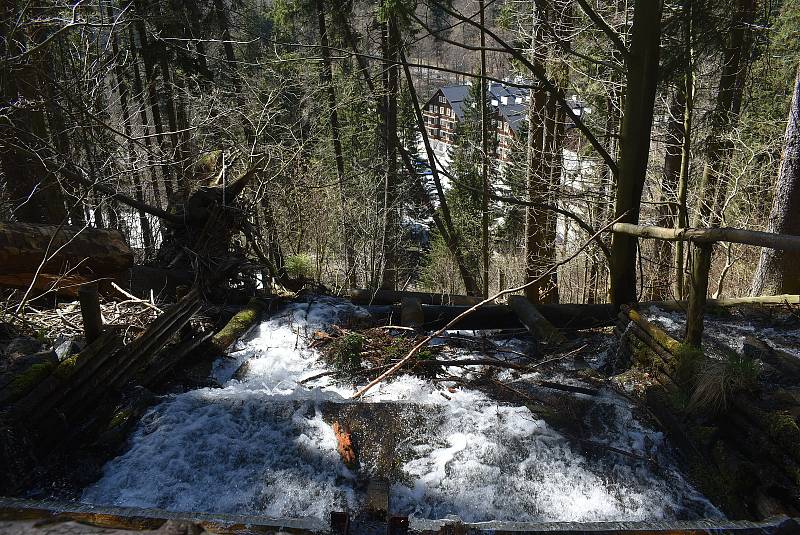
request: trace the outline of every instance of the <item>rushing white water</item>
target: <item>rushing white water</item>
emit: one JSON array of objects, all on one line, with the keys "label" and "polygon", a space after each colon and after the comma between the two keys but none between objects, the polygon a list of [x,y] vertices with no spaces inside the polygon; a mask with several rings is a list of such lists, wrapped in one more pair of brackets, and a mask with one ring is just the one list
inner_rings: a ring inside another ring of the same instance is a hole
[{"label": "rushing white water", "polygon": [[[83,492],[83,502],[195,511],[250,513],[272,516],[326,518],[330,510],[359,509],[361,497],[355,490],[357,476],[345,467],[337,454],[335,436],[322,414],[322,403],[343,402],[353,391],[320,378],[311,389],[296,382],[324,369],[306,342],[312,333],[330,323],[364,314],[363,310],[342,301],[321,297],[310,304],[293,304],[252,331],[238,346],[233,361],[221,358],[213,372],[224,388],[207,388],[167,397],[144,417],[130,440],[129,450],[106,465],[101,479]],[[719,516],[718,512],[684,481],[672,465],[663,436],[639,423],[622,399],[607,393],[599,397],[593,441],[654,460],[655,464],[622,455],[587,456],[526,408],[501,404],[480,393],[462,389],[442,395],[440,388],[418,377],[402,376],[373,390],[365,401],[405,400],[437,409],[423,412],[422,431],[400,441],[401,475],[392,487],[392,511],[430,519],[456,515],[467,521],[503,520],[552,521],[626,520]],[[249,365],[243,378],[232,379],[233,371],[246,359]]]}]

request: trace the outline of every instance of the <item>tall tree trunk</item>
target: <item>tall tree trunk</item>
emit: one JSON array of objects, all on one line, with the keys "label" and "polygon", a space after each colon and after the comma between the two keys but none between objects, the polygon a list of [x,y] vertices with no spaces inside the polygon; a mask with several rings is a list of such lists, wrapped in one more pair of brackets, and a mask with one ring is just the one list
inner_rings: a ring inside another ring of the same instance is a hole
[{"label": "tall tree trunk", "polygon": [[[444,192],[439,174],[437,161],[430,142],[411,73],[402,49],[400,54],[408,90],[411,96],[417,123],[417,127],[420,132],[425,148],[431,174],[439,203],[440,218],[436,213],[435,207],[431,206],[432,217],[456,264],[468,295],[480,295],[480,289],[475,275],[468,267],[464,258],[460,237],[453,225],[448,203]],[[414,172],[413,165],[407,164],[410,173]],[[427,197],[427,191],[421,192]]]},{"label": "tall tree trunk", "polygon": [[[659,51],[661,27],[662,0],[635,0],[630,46],[627,61],[625,106],[621,132],[619,168],[615,206],[615,217],[629,223],[638,223],[642,193],[647,169],[659,65]],[[636,275],[637,240],[633,237],[615,233],[612,238],[611,293],[612,302],[617,306],[637,300]]]},{"label": "tall tree trunk", "polygon": [[[769,220],[768,231],[783,234],[800,235],[800,65],[795,80],[792,103],[790,108],[785,137],[785,146]],[[752,295],[786,294],[800,294],[800,252],[779,251],[765,248],[762,252],[753,278]]]},{"label": "tall tree trunk", "polygon": [[[136,153],[134,144],[132,140],[132,131],[129,116],[129,104],[128,99],[129,95],[124,70],[121,62],[121,57],[116,33],[112,31],[110,35],[112,52],[114,60],[114,71],[116,79],[116,85],[120,100],[121,115],[124,133],[127,139],[130,166],[132,170],[136,168]],[[145,255],[149,257],[153,251],[153,237],[149,219],[144,211],[138,210],[142,240],[145,251]],[[143,190],[139,173],[134,170],[131,175],[136,200],[143,204],[144,200]],[[109,19],[113,19],[112,7],[108,3],[107,10]]]},{"label": "tall tree trunk", "polygon": [[[676,227],[680,209],[674,205],[673,198],[677,199],[680,194],[678,193],[682,162],[682,153],[684,138],[685,93],[682,87],[677,87],[672,90],[668,107],[669,116],[665,134],[665,151],[659,200],[663,203],[658,206],[658,225],[664,227]],[[654,241],[656,267],[650,287],[649,299],[658,301],[670,299],[672,292],[670,282],[673,271],[672,246],[669,242],[661,240]],[[673,197],[672,193],[676,191],[677,195]]]},{"label": "tall tree trunk", "polygon": [[[34,151],[40,148],[40,141],[49,138],[44,105],[46,91],[40,72],[45,66],[45,49],[40,49],[27,53],[23,60],[15,65],[5,65],[0,73],[0,88],[3,103],[16,102],[24,104],[11,108],[0,121],[0,158],[8,187],[15,206],[14,215],[18,221],[61,224],[67,217],[62,191],[57,178],[40,159],[27,156],[16,150],[18,146],[27,150]],[[20,14],[16,2],[11,1],[0,5],[0,45],[0,56],[8,58],[25,53],[28,46],[37,47],[45,37],[40,27],[26,31],[15,31],[15,38],[11,40],[11,27],[19,20]],[[37,12],[36,7],[27,7]]]},{"label": "tall tree trunk", "polygon": [[489,230],[489,197],[490,193],[489,170],[489,146],[488,142],[490,115],[494,110],[487,109],[486,101],[487,97],[487,88],[486,79],[487,73],[485,44],[485,15],[484,0],[479,0],[480,24],[480,41],[481,47],[480,54],[481,76],[480,80],[481,110],[480,118],[481,122],[481,156],[482,202],[481,208],[482,216],[481,226],[482,234],[482,269],[483,273],[482,287],[484,298],[489,296],[489,245],[490,241]]},{"label": "tall tree trunk", "polygon": [[[546,194],[547,188],[543,186],[543,148],[545,136],[544,120],[547,97],[543,90],[532,90],[528,112],[528,126],[526,184],[528,201],[532,203],[543,203],[548,201]],[[529,283],[535,280],[540,275],[542,260],[546,250],[546,243],[547,212],[530,204],[525,208],[525,283]],[[533,303],[540,303],[544,280],[526,287],[525,294]]]},{"label": "tall tree trunk", "polygon": [[732,148],[727,136],[738,120],[751,41],[752,26],[755,9],[755,0],[737,0],[737,6],[724,55],[714,112],[711,115],[711,128],[706,143],[706,162],[699,187],[698,204],[694,226],[718,227],[722,219],[720,212],[724,200],[725,188],[721,181],[723,170]]},{"label": "tall tree trunk", "polygon": [[139,52],[145,67],[145,74],[146,90],[157,141],[160,149],[161,166],[165,190],[169,200],[173,194],[173,173],[167,157],[166,143],[157,92],[157,82],[153,57],[153,52],[148,39],[145,23],[146,12],[144,0],[133,0],[136,11],[135,27],[139,40]]},{"label": "tall tree trunk", "polygon": [[[677,204],[678,216],[675,222],[676,228],[688,228],[688,215],[687,196],[691,158],[691,135],[694,105],[695,84],[694,75],[693,29],[692,20],[692,0],[686,0],[684,6],[687,21],[684,27],[684,37],[685,55],[683,87],[684,96],[683,139],[681,149],[681,166],[677,189]],[[675,246],[674,263],[674,292],[675,298],[681,300],[685,298],[684,242],[678,241]]]},{"label": "tall tree trunk", "polygon": [[[148,170],[150,177],[154,198],[157,206],[162,207],[162,201],[160,188],[153,155],[153,144],[150,135],[150,129],[144,99],[144,94],[138,59],[137,57],[133,57],[132,60],[134,91],[137,99],[137,108],[139,112],[139,116],[143,131]],[[135,49],[135,39],[132,26],[129,26],[129,37],[131,49]]]},{"label": "tall tree trunk", "polygon": [[400,236],[397,161],[397,147],[392,138],[397,135],[397,122],[398,72],[397,64],[399,47],[399,34],[395,12],[384,14],[386,20],[382,22],[382,43],[385,124],[384,128],[385,166],[384,200],[383,263],[381,289],[396,289],[398,280],[398,243]]},{"label": "tall tree trunk", "polygon": [[355,253],[352,242],[353,232],[348,223],[348,218],[345,188],[345,170],[344,159],[340,135],[337,101],[333,80],[329,47],[329,42],[323,0],[315,0],[321,48],[322,64],[320,71],[320,80],[327,95],[329,111],[328,116],[337,174],[340,211],[340,222],[345,264],[344,279],[351,288],[358,288],[354,259]]}]

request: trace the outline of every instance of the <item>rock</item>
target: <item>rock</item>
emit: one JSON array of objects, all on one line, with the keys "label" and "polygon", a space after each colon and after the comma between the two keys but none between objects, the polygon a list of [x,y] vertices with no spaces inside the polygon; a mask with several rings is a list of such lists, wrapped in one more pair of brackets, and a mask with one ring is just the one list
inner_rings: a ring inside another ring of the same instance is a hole
[{"label": "rock", "polygon": [[71,339],[65,339],[59,343],[58,340],[55,346],[55,352],[60,362],[72,355],[80,352],[83,348],[81,344],[75,340]]},{"label": "rock", "polygon": [[4,352],[7,359],[12,359],[41,352],[45,345],[40,341],[34,338],[27,336],[18,336],[10,341],[6,347]]},{"label": "rock", "polygon": [[29,382],[36,383],[49,373],[58,363],[58,358],[54,351],[41,351],[31,354],[16,354],[7,358],[0,363],[0,390],[2,390],[12,383],[16,383],[20,388],[25,387],[24,390],[28,390]]}]

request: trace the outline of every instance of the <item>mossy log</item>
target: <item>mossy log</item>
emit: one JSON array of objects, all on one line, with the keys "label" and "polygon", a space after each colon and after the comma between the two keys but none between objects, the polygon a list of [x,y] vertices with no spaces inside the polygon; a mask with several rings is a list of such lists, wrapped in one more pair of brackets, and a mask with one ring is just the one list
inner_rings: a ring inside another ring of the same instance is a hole
[{"label": "mossy log", "polygon": [[623,305],[622,309],[631,321],[635,323],[645,332],[671,354],[678,355],[682,350],[683,344],[673,338],[661,329],[657,327],[640,315],[638,311],[630,307]]},{"label": "mossy log", "polygon": [[229,347],[258,321],[261,315],[266,309],[266,304],[263,300],[255,298],[251,298],[246,307],[233,316],[224,327],[213,336],[211,340],[211,345],[214,351],[220,354],[224,353]]},{"label": "mossy log", "polygon": [[544,317],[527,297],[514,295],[509,298],[509,304],[516,314],[520,321],[537,339],[550,344],[563,344],[566,340],[563,334]]}]

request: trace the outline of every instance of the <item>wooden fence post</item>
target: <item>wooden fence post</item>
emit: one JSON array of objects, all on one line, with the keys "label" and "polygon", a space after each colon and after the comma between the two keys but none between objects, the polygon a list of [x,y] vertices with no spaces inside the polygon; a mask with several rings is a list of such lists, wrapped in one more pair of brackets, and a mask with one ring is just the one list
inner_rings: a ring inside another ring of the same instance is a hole
[{"label": "wooden fence post", "polygon": [[689,299],[687,313],[686,329],[684,341],[687,345],[698,348],[702,346],[703,319],[707,296],[709,271],[712,257],[713,244],[692,242],[692,263],[690,277]]},{"label": "wooden fence post", "polygon": [[86,342],[89,345],[100,336],[102,329],[102,322],[97,283],[83,284],[79,289],[78,294]]}]

